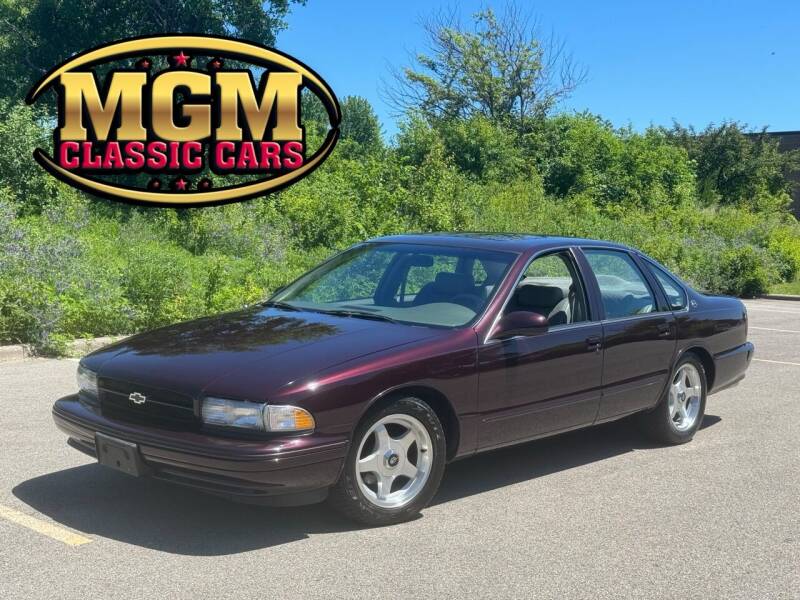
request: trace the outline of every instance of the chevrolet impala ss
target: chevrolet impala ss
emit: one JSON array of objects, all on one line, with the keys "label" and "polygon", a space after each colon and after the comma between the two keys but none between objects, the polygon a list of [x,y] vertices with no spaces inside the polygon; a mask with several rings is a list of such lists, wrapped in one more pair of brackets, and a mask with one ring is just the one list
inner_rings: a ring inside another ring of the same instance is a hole
[{"label": "chevrolet impala ss", "polygon": [[347,516],[373,526],[403,521],[415,516],[435,495],[447,463],[487,450],[627,417],[661,444],[690,442],[702,422],[708,395],[742,380],[755,350],[747,338],[747,311],[738,299],[700,294],[655,261],[633,249],[604,241],[515,234],[429,234],[385,237],[358,244],[318,266],[258,305],[133,336],[82,358],[78,370],[79,393],[57,400],[52,414],[71,445],[109,467],[134,476],[148,476],[245,502],[286,505],[326,500]]}]

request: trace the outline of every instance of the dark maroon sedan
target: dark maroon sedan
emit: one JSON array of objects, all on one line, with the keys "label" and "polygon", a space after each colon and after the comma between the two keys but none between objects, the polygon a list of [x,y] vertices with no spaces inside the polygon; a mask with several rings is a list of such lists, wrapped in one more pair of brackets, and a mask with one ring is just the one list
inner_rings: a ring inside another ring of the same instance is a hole
[{"label": "dark maroon sedan", "polygon": [[79,393],[56,401],[52,414],[73,446],[130,475],[147,475],[239,500],[283,505],[316,502],[327,498],[349,517],[374,525],[407,520],[423,508],[435,494],[447,462],[483,451],[633,415],[654,439],[671,445],[690,441],[702,421],[707,394],[741,381],[752,357],[753,345],[747,341],[747,313],[739,299],[701,295],[647,256],[621,245],[591,240],[503,234],[389,236],[360,244],[330,259],[256,307],[139,334],[83,358],[78,369]]}]

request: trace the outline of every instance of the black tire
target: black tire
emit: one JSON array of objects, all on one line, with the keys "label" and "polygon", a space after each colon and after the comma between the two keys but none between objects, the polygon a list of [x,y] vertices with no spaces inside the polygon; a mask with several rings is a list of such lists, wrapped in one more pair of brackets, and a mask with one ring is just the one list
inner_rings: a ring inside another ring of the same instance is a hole
[{"label": "black tire", "polygon": [[[687,353],[679,359],[670,375],[670,379],[662,397],[655,409],[640,415],[640,423],[644,432],[653,440],[662,444],[675,445],[686,443],[690,441],[702,423],[705,412],[707,392],[707,380],[705,371],[702,363],[697,356],[692,353]],[[687,364],[692,365],[699,375],[701,390],[698,412],[693,424],[686,429],[682,430],[677,426],[675,420],[670,411],[670,389],[680,370]]]},{"label": "black tire", "polygon": [[[353,436],[342,473],[336,485],[331,489],[328,500],[331,506],[349,519],[371,526],[383,526],[407,521],[415,517],[430,501],[437,491],[443,475],[446,459],[446,446],[443,428],[435,412],[422,400],[410,396],[368,413],[357,427]],[[419,421],[425,428],[430,438],[432,453],[429,474],[422,487],[408,503],[396,508],[385,508],[377,505],[368,499],[360,487],[356,478],[361,476],[356,469],[361,441],[376,423],[391,415],[409,415]]]}]

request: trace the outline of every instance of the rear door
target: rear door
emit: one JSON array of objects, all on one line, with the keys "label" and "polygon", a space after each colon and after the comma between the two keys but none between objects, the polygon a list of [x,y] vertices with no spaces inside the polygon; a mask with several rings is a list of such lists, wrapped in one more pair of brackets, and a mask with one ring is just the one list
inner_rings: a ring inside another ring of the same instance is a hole
[{"label": "rear door", "polygon": [[674,316],[642,270],[632,254],[624,250],[608,248],[582,248],[583,254],[593,277],[592,284],[599,299],[602,319],[604,358],[603,371],[603,392],[597,417],[598,422],[611,419],[654,406],[660,397],[669,375],[676,345],[676,328]]}]

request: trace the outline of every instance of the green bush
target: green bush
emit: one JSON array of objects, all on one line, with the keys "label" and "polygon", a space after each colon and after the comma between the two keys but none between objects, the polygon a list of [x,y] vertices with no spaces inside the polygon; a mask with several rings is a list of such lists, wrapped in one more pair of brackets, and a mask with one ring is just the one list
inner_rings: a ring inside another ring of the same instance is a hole
[{"label": "green bush", "polygon": [[544,184],[547,192],[559,197],[581,194],[591,198],[598,205],[622,204],[627,207],[652,208],[661,204],[679,205],[693,200],[695,193],[695,177],[687,151],[671,143],[665,134],[654,129],[638,134],[629,129],[614,130],[610,124],[595,116],[585,115],[560,116],[545,122],[541,132],[532,138],[537,145],[530,150],[539,155],[540,170],[545,173]]},{"label": "green bush", "polygon": [[752,246],[744,246],[737,248],[729,248],[722,254],[720,268],[720,282],[719,287],[722,292],[747,297],[753,297],[766,291],[775,280],[774,272],[775,268],[767,259],[763,250]]},{"label": "green bush", "polygon": [[768,235],[767,242],[767,248],[772,254],[781,266],[781,279],[786,282],[792,282],[800,273],[800,233],[796,224],[793,226],[779,226],[771,230]]}]

